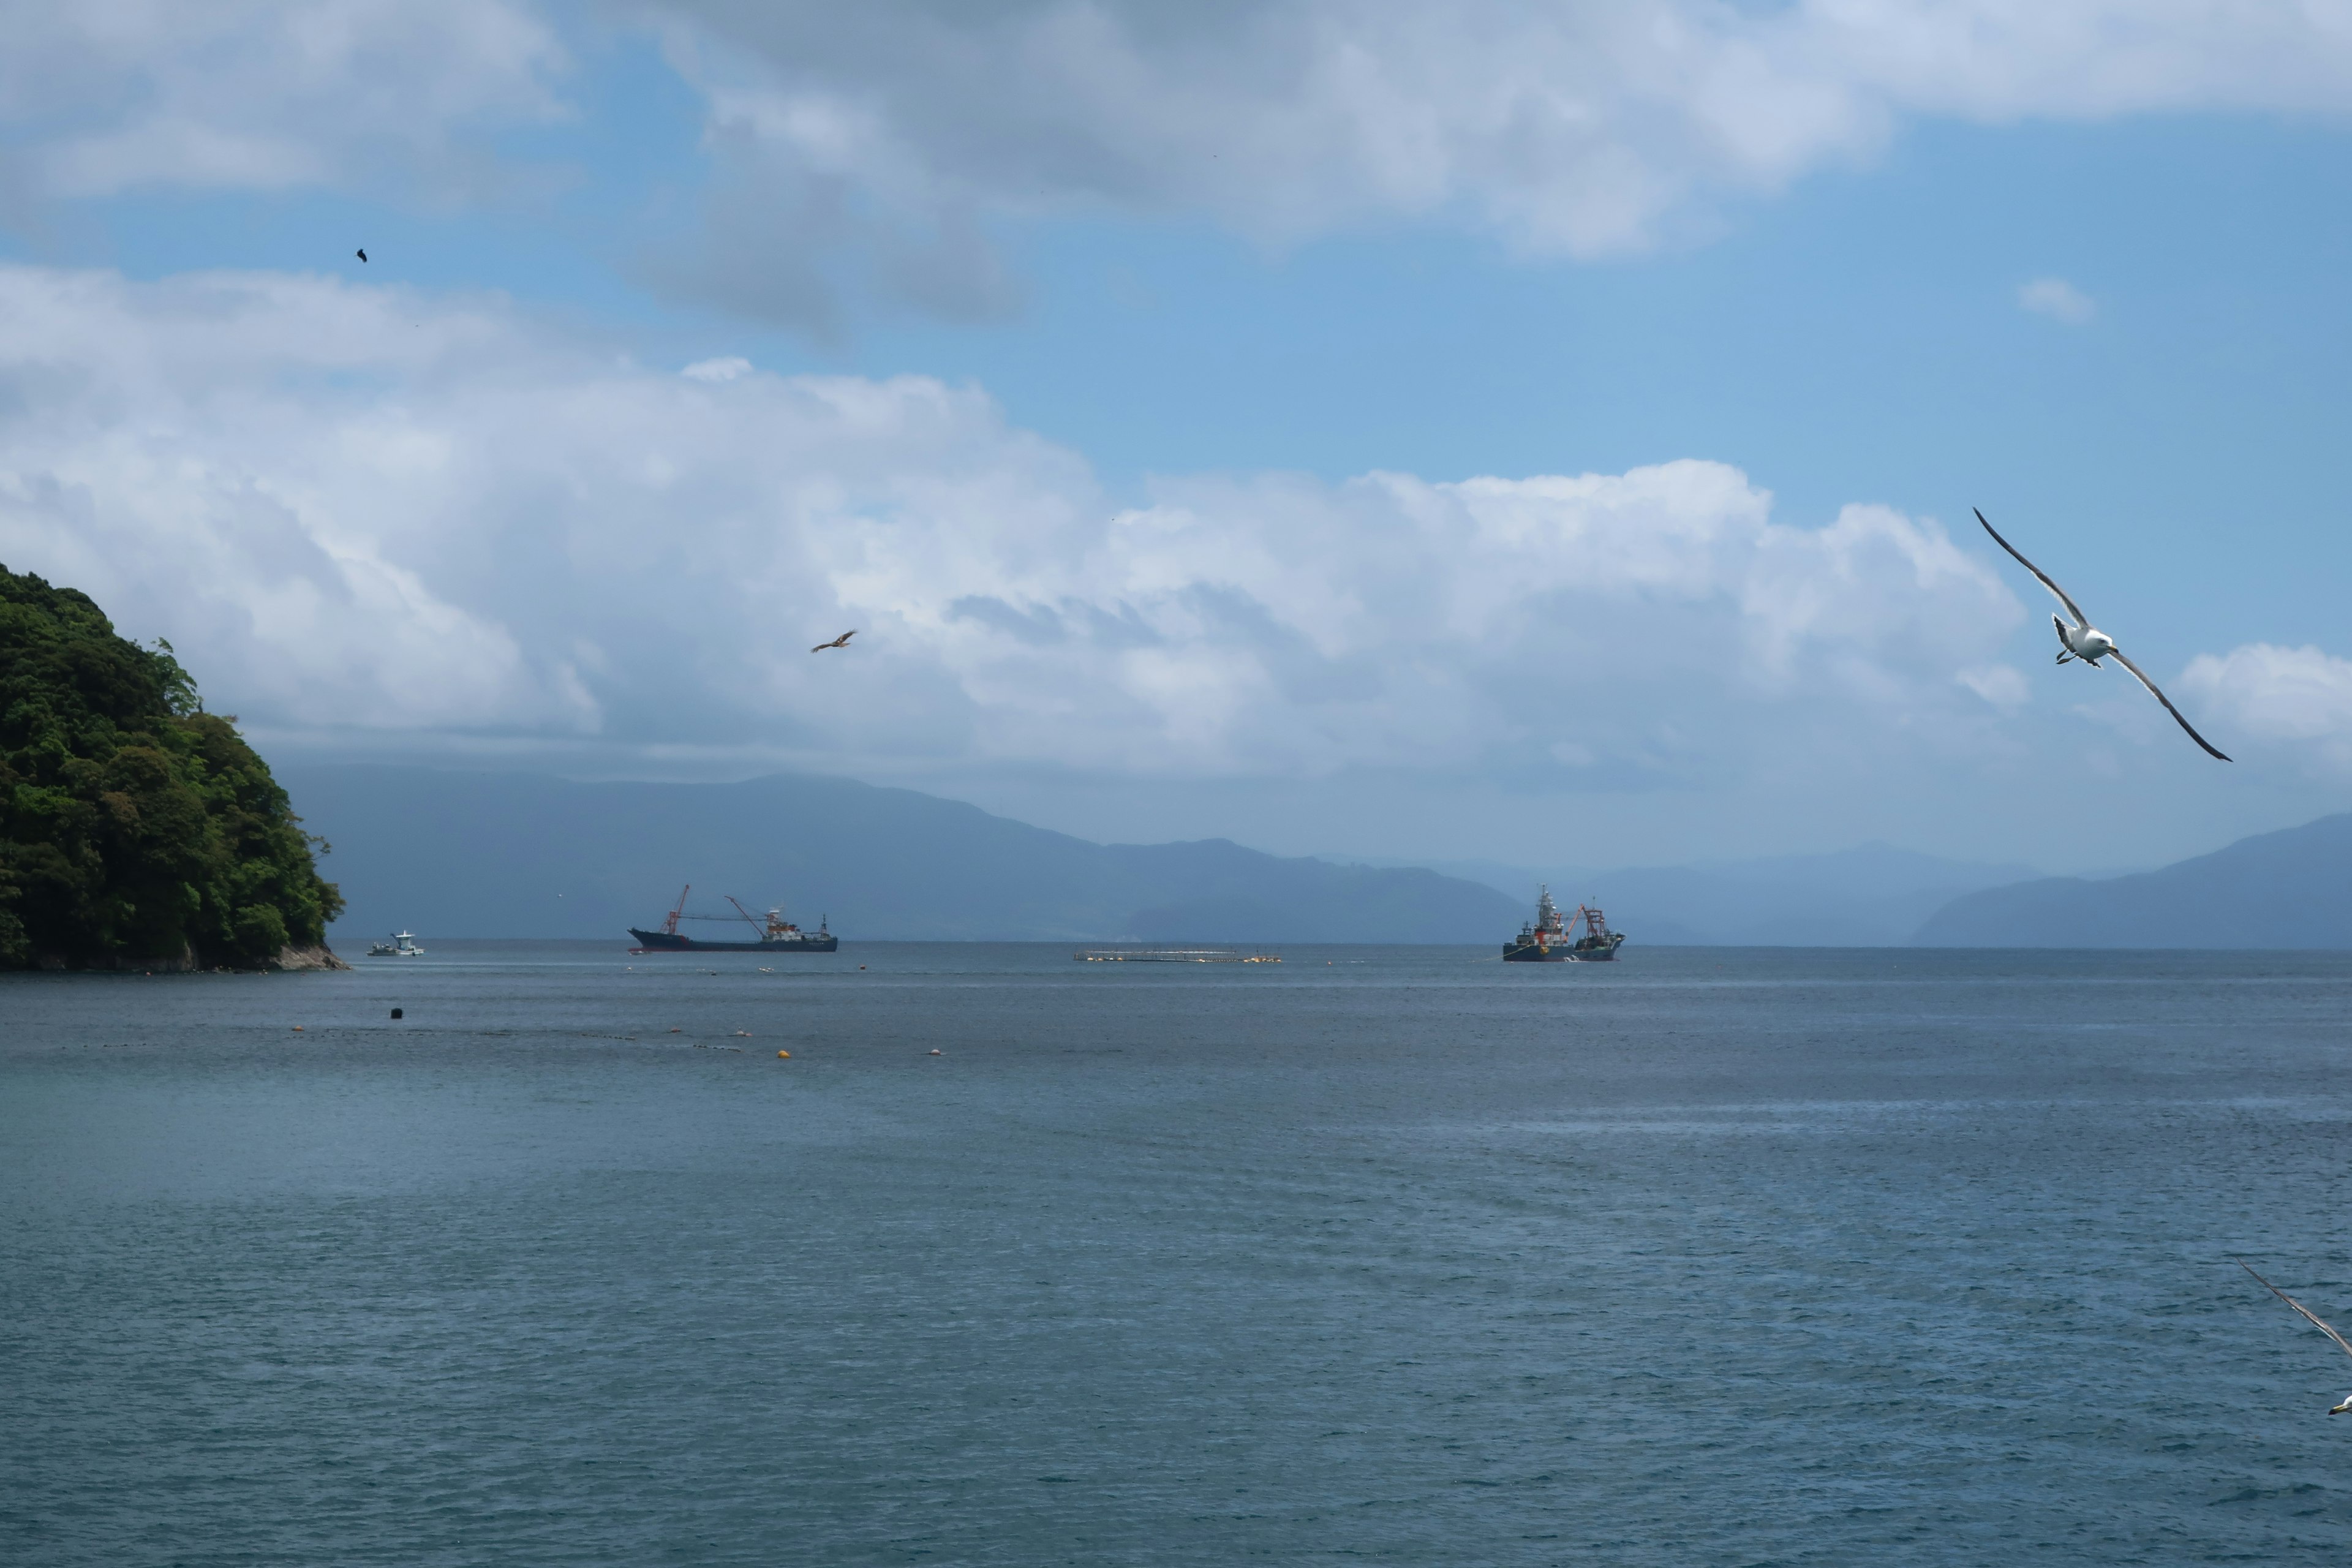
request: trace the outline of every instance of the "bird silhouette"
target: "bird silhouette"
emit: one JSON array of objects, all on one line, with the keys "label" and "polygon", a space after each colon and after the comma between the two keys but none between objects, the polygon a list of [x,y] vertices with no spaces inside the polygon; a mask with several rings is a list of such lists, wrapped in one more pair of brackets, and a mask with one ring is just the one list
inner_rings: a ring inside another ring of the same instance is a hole
[{"label": "bird silhouette", "polygon": [[2134,676],[2204,752],[2221,761],[2231,760],[2200,735],[2159,689],[2129,658],[2123,654],[2108,635],[2092,626],[2088,617],[2063,589],[2006,541],[1977,510],[1975,514],[1987,533],[2043,584],[2057,599],[2073,618],[2073,624],[2054,614],[2053,619],[2061,649],[2055,660],[2059,665],[2076,659],[2095,668],[2104,668],[2099,660],[2109,656]]},{"label": "bird silhouette", "polygon": [[845,648],[856,633],[855,629],[844,633],[834,640],[817,645],[811,649],[811,653],[836,648]]},{"label": "bird silhouette", "polygon": [[367,252],[363,250],[359,253],[359,257],[362,261],[367,260]]},{"label": "bird silhouette", "polygon": [[[2326,1334],[2336,1345],[2352,1354],[2352,1342],[2295,1299],[2278,1289],[2242,1259],[2232,1259],[2297,1313]],[[2329,1410],[2328,1414],[2352,1413],[2352,1395],[2347,1395],[2346,1399]]]}]

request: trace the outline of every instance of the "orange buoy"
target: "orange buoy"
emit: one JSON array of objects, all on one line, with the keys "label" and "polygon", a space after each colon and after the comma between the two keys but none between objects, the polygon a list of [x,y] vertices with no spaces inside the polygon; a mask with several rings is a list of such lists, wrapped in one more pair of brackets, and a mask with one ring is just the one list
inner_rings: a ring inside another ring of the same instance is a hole
[{"label": "orange buoy", "polygon": [[780,1050],[777,1054],[779,1058],[790,1058],[791,1053],[787,1050]]}]

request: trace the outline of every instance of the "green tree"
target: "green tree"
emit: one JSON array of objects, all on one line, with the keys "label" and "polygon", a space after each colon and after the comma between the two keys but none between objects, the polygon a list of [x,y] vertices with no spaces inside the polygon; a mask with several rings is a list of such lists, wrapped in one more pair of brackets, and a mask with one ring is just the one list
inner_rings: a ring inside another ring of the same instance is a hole
[{"label": "green tree", "polygon": [[204,711],[194,683],[164,642],[146,648],[121,637],[87,595],[0,566],[0,967],[21,967],[50,956],[78,964],[194,956],[208,965],[265,963],[289,943],[317,944],[342,905],[338,890],[318,876],[312,851],[325,844],[303,833],[284,793],[227,719]]}]

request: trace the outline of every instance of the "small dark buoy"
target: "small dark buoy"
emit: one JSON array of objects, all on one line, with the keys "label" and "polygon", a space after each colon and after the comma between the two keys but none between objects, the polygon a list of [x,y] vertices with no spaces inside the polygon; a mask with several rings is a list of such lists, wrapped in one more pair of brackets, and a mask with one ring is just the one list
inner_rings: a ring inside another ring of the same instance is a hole
[{"label": "small dark buoy", "polygon": [[403,1018],[404,1011],[400,1007],[395,1006],[390,1010],[390,1018],[396,1020]]}]

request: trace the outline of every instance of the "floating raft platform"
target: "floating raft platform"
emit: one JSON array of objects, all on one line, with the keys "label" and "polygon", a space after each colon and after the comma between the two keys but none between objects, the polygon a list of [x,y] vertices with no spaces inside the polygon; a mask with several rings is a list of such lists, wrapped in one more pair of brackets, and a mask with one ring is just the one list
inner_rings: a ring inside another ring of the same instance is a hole
[{"label": "floating raft platform", "polygon": [[1184,949],[1088,949],[1074,952],[1074,960],[1089,963],[1125,962],[1216,963],[1280,963],[1282,960],[1279,954],[1259,952],[1245,952],[1227,948],[1188,948]]}]

